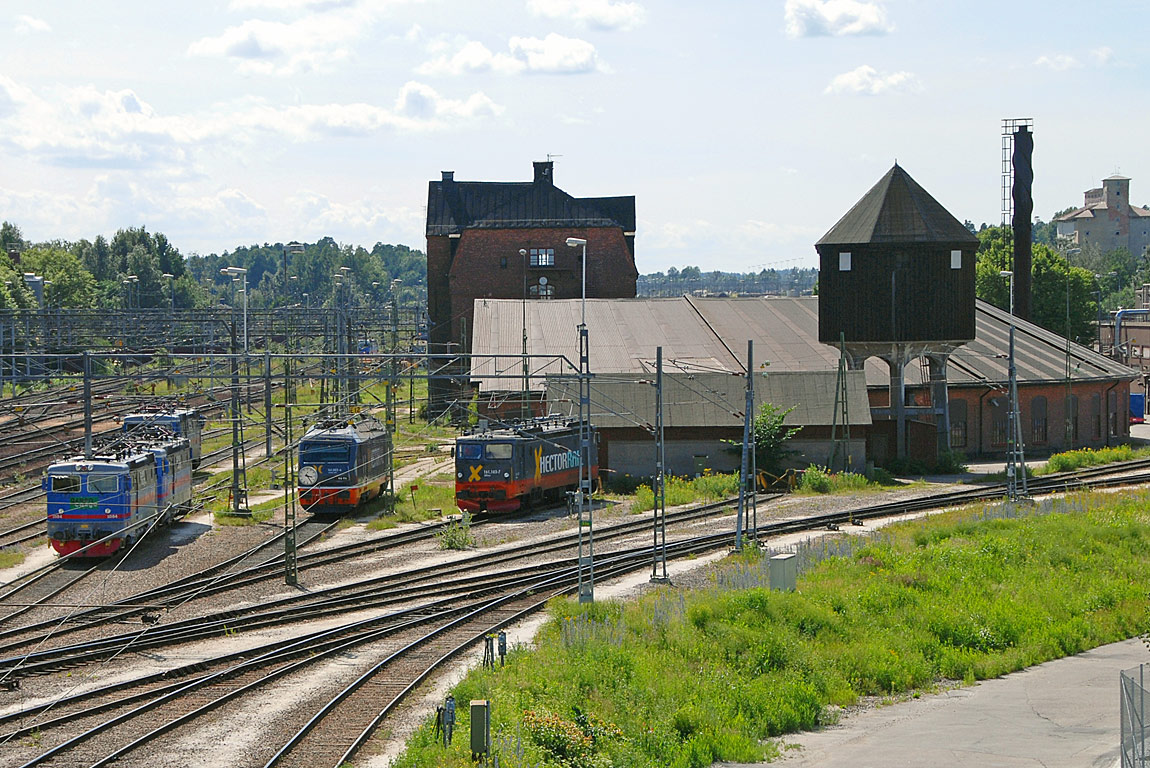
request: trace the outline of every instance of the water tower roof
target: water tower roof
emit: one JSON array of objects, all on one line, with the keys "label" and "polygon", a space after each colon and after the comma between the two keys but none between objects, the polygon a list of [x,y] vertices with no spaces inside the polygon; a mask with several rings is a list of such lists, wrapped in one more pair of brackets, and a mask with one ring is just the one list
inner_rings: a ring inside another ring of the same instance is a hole
[{"label": "water tower roof", "polygon": [[845,245],[875,243],[918,243],[977,244],[977,238],[914,180],[897,163],[818,241],[816,245]]}]

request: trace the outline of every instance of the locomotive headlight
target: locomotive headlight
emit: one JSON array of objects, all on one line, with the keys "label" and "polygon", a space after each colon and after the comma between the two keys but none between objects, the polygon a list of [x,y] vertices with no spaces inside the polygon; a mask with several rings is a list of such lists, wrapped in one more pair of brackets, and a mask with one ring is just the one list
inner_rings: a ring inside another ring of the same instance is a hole
[{"label": "locomotive headlight", "polygon": [[463,478],[463,474],[464,473],[460,472],[458,473],[457,474],[457,478],[461,479]]},{"label": "locomotive headlight", "polygon": [[305,466],[300,470],[299,475],[300,482],[307,486],[315,485],[318,480],[318,470],[313,466]]},{"label": "locomotive headlight", "polygon": [[508,478],[509,478],[509,473],[507,472],[506,471],[503,475],[505,479]]}]

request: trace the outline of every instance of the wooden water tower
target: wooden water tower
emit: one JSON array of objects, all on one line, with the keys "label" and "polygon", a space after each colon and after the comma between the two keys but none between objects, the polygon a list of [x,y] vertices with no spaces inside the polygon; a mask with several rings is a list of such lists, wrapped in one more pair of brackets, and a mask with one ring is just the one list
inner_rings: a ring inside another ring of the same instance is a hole
[{"label": "wooden water tower", "polygon": [[904,369],[907,363],[924,356],[929,363],[932,405],[928,408],[937,424],[939,450],[949,450],[949,426],[945,368],[951,351],[975,337],[975,256],[979,240],[915,181],[897,163],[815,245],[820,258],[819,295],[819,341],[838,347],[841,333],[851,368],[861,369],[867,357],[884,358],[890,367],[891,416],[897,423],[896,455],[906,457],[906,418],[909,410],[905,402]]}]

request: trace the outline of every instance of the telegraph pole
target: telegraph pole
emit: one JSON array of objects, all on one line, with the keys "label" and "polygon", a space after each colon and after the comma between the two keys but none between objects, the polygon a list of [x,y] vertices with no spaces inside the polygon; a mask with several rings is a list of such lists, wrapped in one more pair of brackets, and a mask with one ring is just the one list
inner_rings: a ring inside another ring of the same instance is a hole
[{"label": "telegraph pole", "polygon": [[743,535],[745,523],[747,479],[749,471],[750,433],[751,416],[753,408],[753,391],[752,387],[753,365],[753,340],[747,340],[747,379],[744,418],[743,446],[740,469],[740,489],[739,493],[735,550],[741,552],[743,544]]},{"label": "telegraph pole", "polygon": [[663,418],[664,404],[662,353],[663,349],[660,345],[657,349],[656,364],[656,424],[655,428],[656,446],[655,504],[654,515],[652,575],[650,581],[656,583],[670,583],[666,563],[666,526],[665,459],[664,424]]}]

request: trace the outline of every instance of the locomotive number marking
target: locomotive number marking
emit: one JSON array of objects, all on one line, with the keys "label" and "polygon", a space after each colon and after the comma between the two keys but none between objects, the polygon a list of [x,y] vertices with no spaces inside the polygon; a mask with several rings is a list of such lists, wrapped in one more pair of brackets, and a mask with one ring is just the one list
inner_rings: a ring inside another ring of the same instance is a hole
[{"label": "locomotive number marking", "polygon": [[481,482],[481,472],[483,468],[483,465],[478,465],[476,466],[469,466],[470,475],[468,482]]}]

